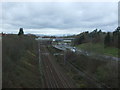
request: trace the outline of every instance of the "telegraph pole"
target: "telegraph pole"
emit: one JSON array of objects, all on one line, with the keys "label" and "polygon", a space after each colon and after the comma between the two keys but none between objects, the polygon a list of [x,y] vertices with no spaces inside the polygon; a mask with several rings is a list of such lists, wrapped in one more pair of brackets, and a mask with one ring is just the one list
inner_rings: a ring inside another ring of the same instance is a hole
[{"label": "telegraph pole", "polygon": [[66,48],[64,51],[64,66],[66,63]]}]

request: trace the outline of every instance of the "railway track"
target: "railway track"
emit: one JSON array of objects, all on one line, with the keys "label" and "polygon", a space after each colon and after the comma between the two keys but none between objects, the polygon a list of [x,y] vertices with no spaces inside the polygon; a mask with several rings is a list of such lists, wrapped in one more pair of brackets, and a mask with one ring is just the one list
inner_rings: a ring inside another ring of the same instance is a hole
[{"label": "railway track", "polygon": [[42,54],[39,56],[41,56],[41,60],[43,72],[44,80],[44,84],[43,88],[72,88],[75,86],[70,82],[69,82],[68,78],[66,78],[64,73],[62,72],[61,71],[56,65],[53,65],[55,64],[50,61],[54,58],[51,58],[51,56],[46,48],[46,46],[44,45],[40,45],[39,49],[40,47],[40,53],[38,54]]},{"label": "railway track", "polygon": [[[62,69],[60,65],[59,67],[58,62],[57,65],[54,61],[54,57],[49,57],[53,55],[51,54],[48,56],[50,60],[48,62],[54,67],[55,71],[59,77],[62,82],[64,82],[64,87],[69,88],[75,88],[75,86],[73,82],[75,82],[70,78],[66,77],[66,75],[62,72],[60,71],[64,71],[60,69]],[[46,48],[44,49],[47,51],[48,51]]]},{"label": "railway track", "polygon": [[[42,88],[75,88],[75,85],[71,82],[72,80],[71,81],[66,77],[65,73],[62,72],[60,68],[62,68],[57,66],[59,65],[54,62],[54,58],[48,50],[46,45],[40,45],[39,50],[40,48],[39,52],[40,51],[39,53],[41,57],[41,61],[43,72],[43,77],[44,75],[43,81],[44,79],[43,84],[44,84]],[[101,83],[97,82],[92,78],[86,75],[85,73],[81,72],[77,69],[76,68],[75,66],[70,64],[70,63],[67,62],[67,64],[68,64],[72,67],[79,72],[80,75],[85,76],[86,76],[88,80],[92,82],[95,86],[100,88],[105,87],[107,86],[101,85]]]}]

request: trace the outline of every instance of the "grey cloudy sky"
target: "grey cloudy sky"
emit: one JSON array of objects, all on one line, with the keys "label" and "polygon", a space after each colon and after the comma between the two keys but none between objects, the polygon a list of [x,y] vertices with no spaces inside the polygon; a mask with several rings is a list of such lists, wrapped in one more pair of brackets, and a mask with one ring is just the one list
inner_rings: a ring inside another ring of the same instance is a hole
[{"label": "grey cloudy sky", "polygon": [[0,4],[1,6],[2,4],[2,14],[0,14],[0,19],[2,19],[2,23],[0,23],[0,28],[3,32],[10,33],[18,33],[18,29],[23,26],[25,33],[42,34],[52,35],[57,34],[76,34],[85,31],[91,31],[97,28],[100,29],[102,29],[102,31],[114,31],[115,29],[118,25],[118,3],[116,2],[110,2],[112,3],[104,2],[60,2],[36,2],[25,2],[27,3],[20,2],[12,3],[14,2],[4,3],[6,2]]}]

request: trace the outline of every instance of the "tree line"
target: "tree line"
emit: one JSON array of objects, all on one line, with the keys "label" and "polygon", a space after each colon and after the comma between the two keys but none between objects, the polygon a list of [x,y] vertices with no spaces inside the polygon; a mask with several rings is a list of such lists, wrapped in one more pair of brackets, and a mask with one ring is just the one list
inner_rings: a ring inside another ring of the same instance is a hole
[{"label": "tree line", "polygon": [[84,43],[90,43],[88,42],[95,43],[103,43],[105,48],[108,47],[113,47],[120,48],[120,46],[118,45],[120,42],[120,27],[118,27],[112,32],[102,32],[102,30],[100,30],[96,29],[91,32],[88,31],[84,32],[81,33],[75,36],[74,45],[78,45]]}]

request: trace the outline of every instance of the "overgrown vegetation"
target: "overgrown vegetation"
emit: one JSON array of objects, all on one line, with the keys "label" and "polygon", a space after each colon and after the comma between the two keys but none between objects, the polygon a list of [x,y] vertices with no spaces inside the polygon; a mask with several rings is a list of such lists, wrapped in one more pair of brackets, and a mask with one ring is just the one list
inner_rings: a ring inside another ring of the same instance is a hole
[{"label": "overgrown vegetation", "polygon": [[[70,65],[67,63],[64,65],[64,55],[57,55],[55,56],[56,60],[56,62],[58,62],[61,66],[62,67],[66,70],[66,74],[72,78],[76,83],[76,87],[79,88],[93,88],[97,87],[95,83],[95,82],[99,83],[102,87],[106,87],[117,88],[118,86],[118,63],[117,61],[109,60],[110,61],[106,60],[94,59],[91,57],[89,57],[82,55],[74,53],[73,53],[69,51],[65,53],[62,51],[60,51],[52,47],[47,48],[53,53],[54,56],[54,53],[61,53],[65,54],[66,62],[67,62],[68,62],[74,66],[74,68]],[[87,80],[88,76],[91,80],[93,77],[93,81],[90,81],[88,78]],[[83,73],[80,73],[76,70],[78,70]],[[83,75],[81,74],[84,73]]]},{"label": "overgrown vegetation", "polygon": [[2,37],[2,67],[3,65],[2,69],[3,83],[2,82],[3,88],[37,88],[41,86],[40,75],[39,71],[38,56],[38,45],[36,40],[35,42],[35,36],[33,35],[29,35],[31,36],[24,35],[20,36],[12,34],[8,34]]},{"label": "overgrown vegetation", "polygon": [[[97,79],[98,81],[98,82],[106,84],[104,85],[112,88],[114,88],[118,87],[118,62],[113,60],[108,60],[110,61],[105,60],[95,59],[82,55],[79,55],[72,53],[67,53],[67,57],[66,60],[71,63],[78,69],[83,72],[87,74],[88,78],[89,76],[92,77],[93,77]],[[74,58],[73,59],[73,54],[74,54]]]}]

